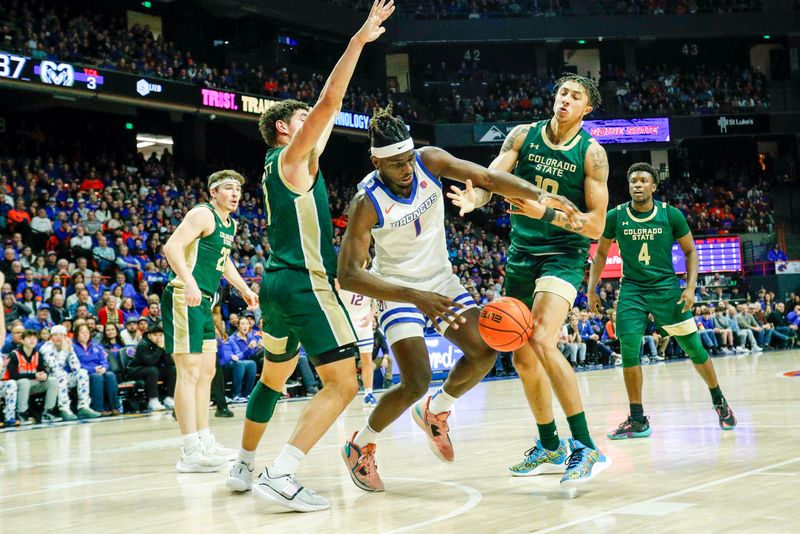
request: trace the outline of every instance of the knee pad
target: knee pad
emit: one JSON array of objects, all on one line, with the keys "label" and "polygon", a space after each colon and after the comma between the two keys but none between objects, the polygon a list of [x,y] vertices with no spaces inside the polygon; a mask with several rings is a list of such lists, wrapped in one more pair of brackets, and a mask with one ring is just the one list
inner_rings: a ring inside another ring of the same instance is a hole
[{"label": "knee pad", "polygon": [[687,354],[694,364],[701,365],[705,363],[708,359],[708,353],[700,340],[698,333],[681,336],[676,336],[677,341],[681,347]]},{"label": "knee pad", "polygon": [[623,368],[634,367],[640,365],[640,352],[642,341],[642,336],[635,334],[624,334],[619,336],[621,357],[622,357],[622,364]]},{"label": "knee pad", "polygon": [[267,423],[273,415],[275,406],[282,396],[282,392],[277,392],[264,385],[262,381],[258,381],[249,398],[246,411],[246,418],[257,423]]}]

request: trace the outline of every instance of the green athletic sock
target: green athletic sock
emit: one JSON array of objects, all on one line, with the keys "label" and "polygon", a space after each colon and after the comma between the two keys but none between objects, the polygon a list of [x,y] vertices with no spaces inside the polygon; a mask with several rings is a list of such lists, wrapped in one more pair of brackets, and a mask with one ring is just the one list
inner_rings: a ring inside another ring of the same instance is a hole
[{"label": "green athletic sock", "polygon": [[590,436],[584,412],[580,412],[572,416],[567,417],[567,419],[573,438],[579,441],[584,445],[590,448],[594,449],[596,448]]},{"label": "green athletic sock", "polygon": [[554,420],[544,424],[537,424],[539,434],[539,438],[543,446],[550,451],[558,450],[560,442],[556,426]]},{"label": "green athletic sock", "polygon": [[723,395],[719,386],[713,388],[709,388],[712,399],[714,405],[722,404],[725,399]]},{"label": "green athletic sock", "polygon": [[644,417],[643,404],[634,404],[629,404],[631,417],[634,421],[639,422],[644,422],[645,418]]}]

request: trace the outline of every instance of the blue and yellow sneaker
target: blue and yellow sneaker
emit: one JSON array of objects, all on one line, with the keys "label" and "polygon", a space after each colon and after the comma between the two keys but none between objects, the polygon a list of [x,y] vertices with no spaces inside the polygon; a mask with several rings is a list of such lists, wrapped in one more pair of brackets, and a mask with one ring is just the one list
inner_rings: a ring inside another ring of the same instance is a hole
[{"label": "blue and yellow sneaker", "polygon": [[561,473],[565,470],[566,463],[570,455],[570,450],[569,445],[566,440],[560,439],[559,446],[555,451],[550,451],[543,446],[540,440],[537,440],[534,447],[525,452],[525,458],[519,463],[510,467],[509,470],[513,476],[521,477],[528,476],[533,476],[543,474]]},{"label": "blue and yellow sneaker", "polygon": [[592,449],[583,445],[580,441],[570,438],[569,445],[573,452],[570,456],[568,461],[566,470],[560,481],[561,488],[573,488],[590,481],[611,465],[611,459],[605,456],[597,449]]},{"label": "blue and yellow sneaker", "polygon": [[608,439],[617,440],[633,438],[644,438],[649,437],[652,433],[649,423],[649,418],[645,417],[643,422],[634,420],[630,415],[624,422],[619,425],[617,429],[607,434]]}]

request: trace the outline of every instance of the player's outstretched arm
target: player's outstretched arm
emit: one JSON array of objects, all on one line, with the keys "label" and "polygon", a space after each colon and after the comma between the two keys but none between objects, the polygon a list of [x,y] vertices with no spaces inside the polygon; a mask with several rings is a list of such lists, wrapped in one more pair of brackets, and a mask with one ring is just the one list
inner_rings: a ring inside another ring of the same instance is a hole
[{"label": "player's outstretched arm", "polygon": [[457,328],[459,322],[464,322],[463,318],[454,315],[450,308],[463,308],[463,306],[435,293],[421,291],[386,282],[362,269],[364,258],[368,257],[371,237],[371,229],[378,224],[378,216],[372,203],[363,191],[356,194],[352,202],[348,218],[348,226],[343,237],[338,260],[337,278],[341,287],[346,290],[375,299],[397,302],[408,302],[414,304],[430,319],[441,318]]},{"label": "player's outstretched arm", "polygon": [[202,296],[200,290],[186,263],[184,252],[191,242],[200,237],[208,235],[212,232],[215,226],[214,217],[210,210],[203,208],[194,208],[188,212],[175,231],[164,246],[163,251],[168,263],[179,279],[185,283],[186,306],[192,307],[200,305]]},{"label": "player's outstretched arm", "polygon": [[318,152],[315,159],[310,156],[316,151],[321,153],[320,140],[327,141],[335,117],[338,112],[361,53],[366,44],[375,40],[386,31],[382,24],[394,12],[394,0],[375,0],[365,23],[351,39],[346,49],[329,76],[316,104],[309,113],[300,129],[293,137],[291,142],[281,155],[283,174],[293,187],[306,191],[311,187],[317,166]]},{"label": "player's outstretched arm", "polygon": [[602,272],[606,264],[608,253],[613,240],[603,236],[599,240],[598,246],[593,259],[590,271],[587,289],[587,295],[590,309],[603,314],[602,306],[598,295],[596,289],[599,283]]}]

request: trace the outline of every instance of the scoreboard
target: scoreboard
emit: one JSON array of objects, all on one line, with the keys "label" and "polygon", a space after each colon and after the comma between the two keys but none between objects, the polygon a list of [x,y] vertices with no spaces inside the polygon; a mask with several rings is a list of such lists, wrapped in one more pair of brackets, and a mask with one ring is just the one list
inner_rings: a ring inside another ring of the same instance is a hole
[{"label": "scoreboard", "polygon": [[[698,254],[699,274],[722,272],[738,272],[742,270],[740,238],[736,236],[715,236],[695,239],[695,244]],[[615,241],[609,249],[606,263],[601,278],[606,279],[619,279],[623,272],[623,265],[618,245]],[[677,274],[686,274],[686,261],[682,250],[677,242],[672,246],[672,256],[673,266]],[[590,244],[590,257],[593,258],[597,248],[597,244]]]}]

